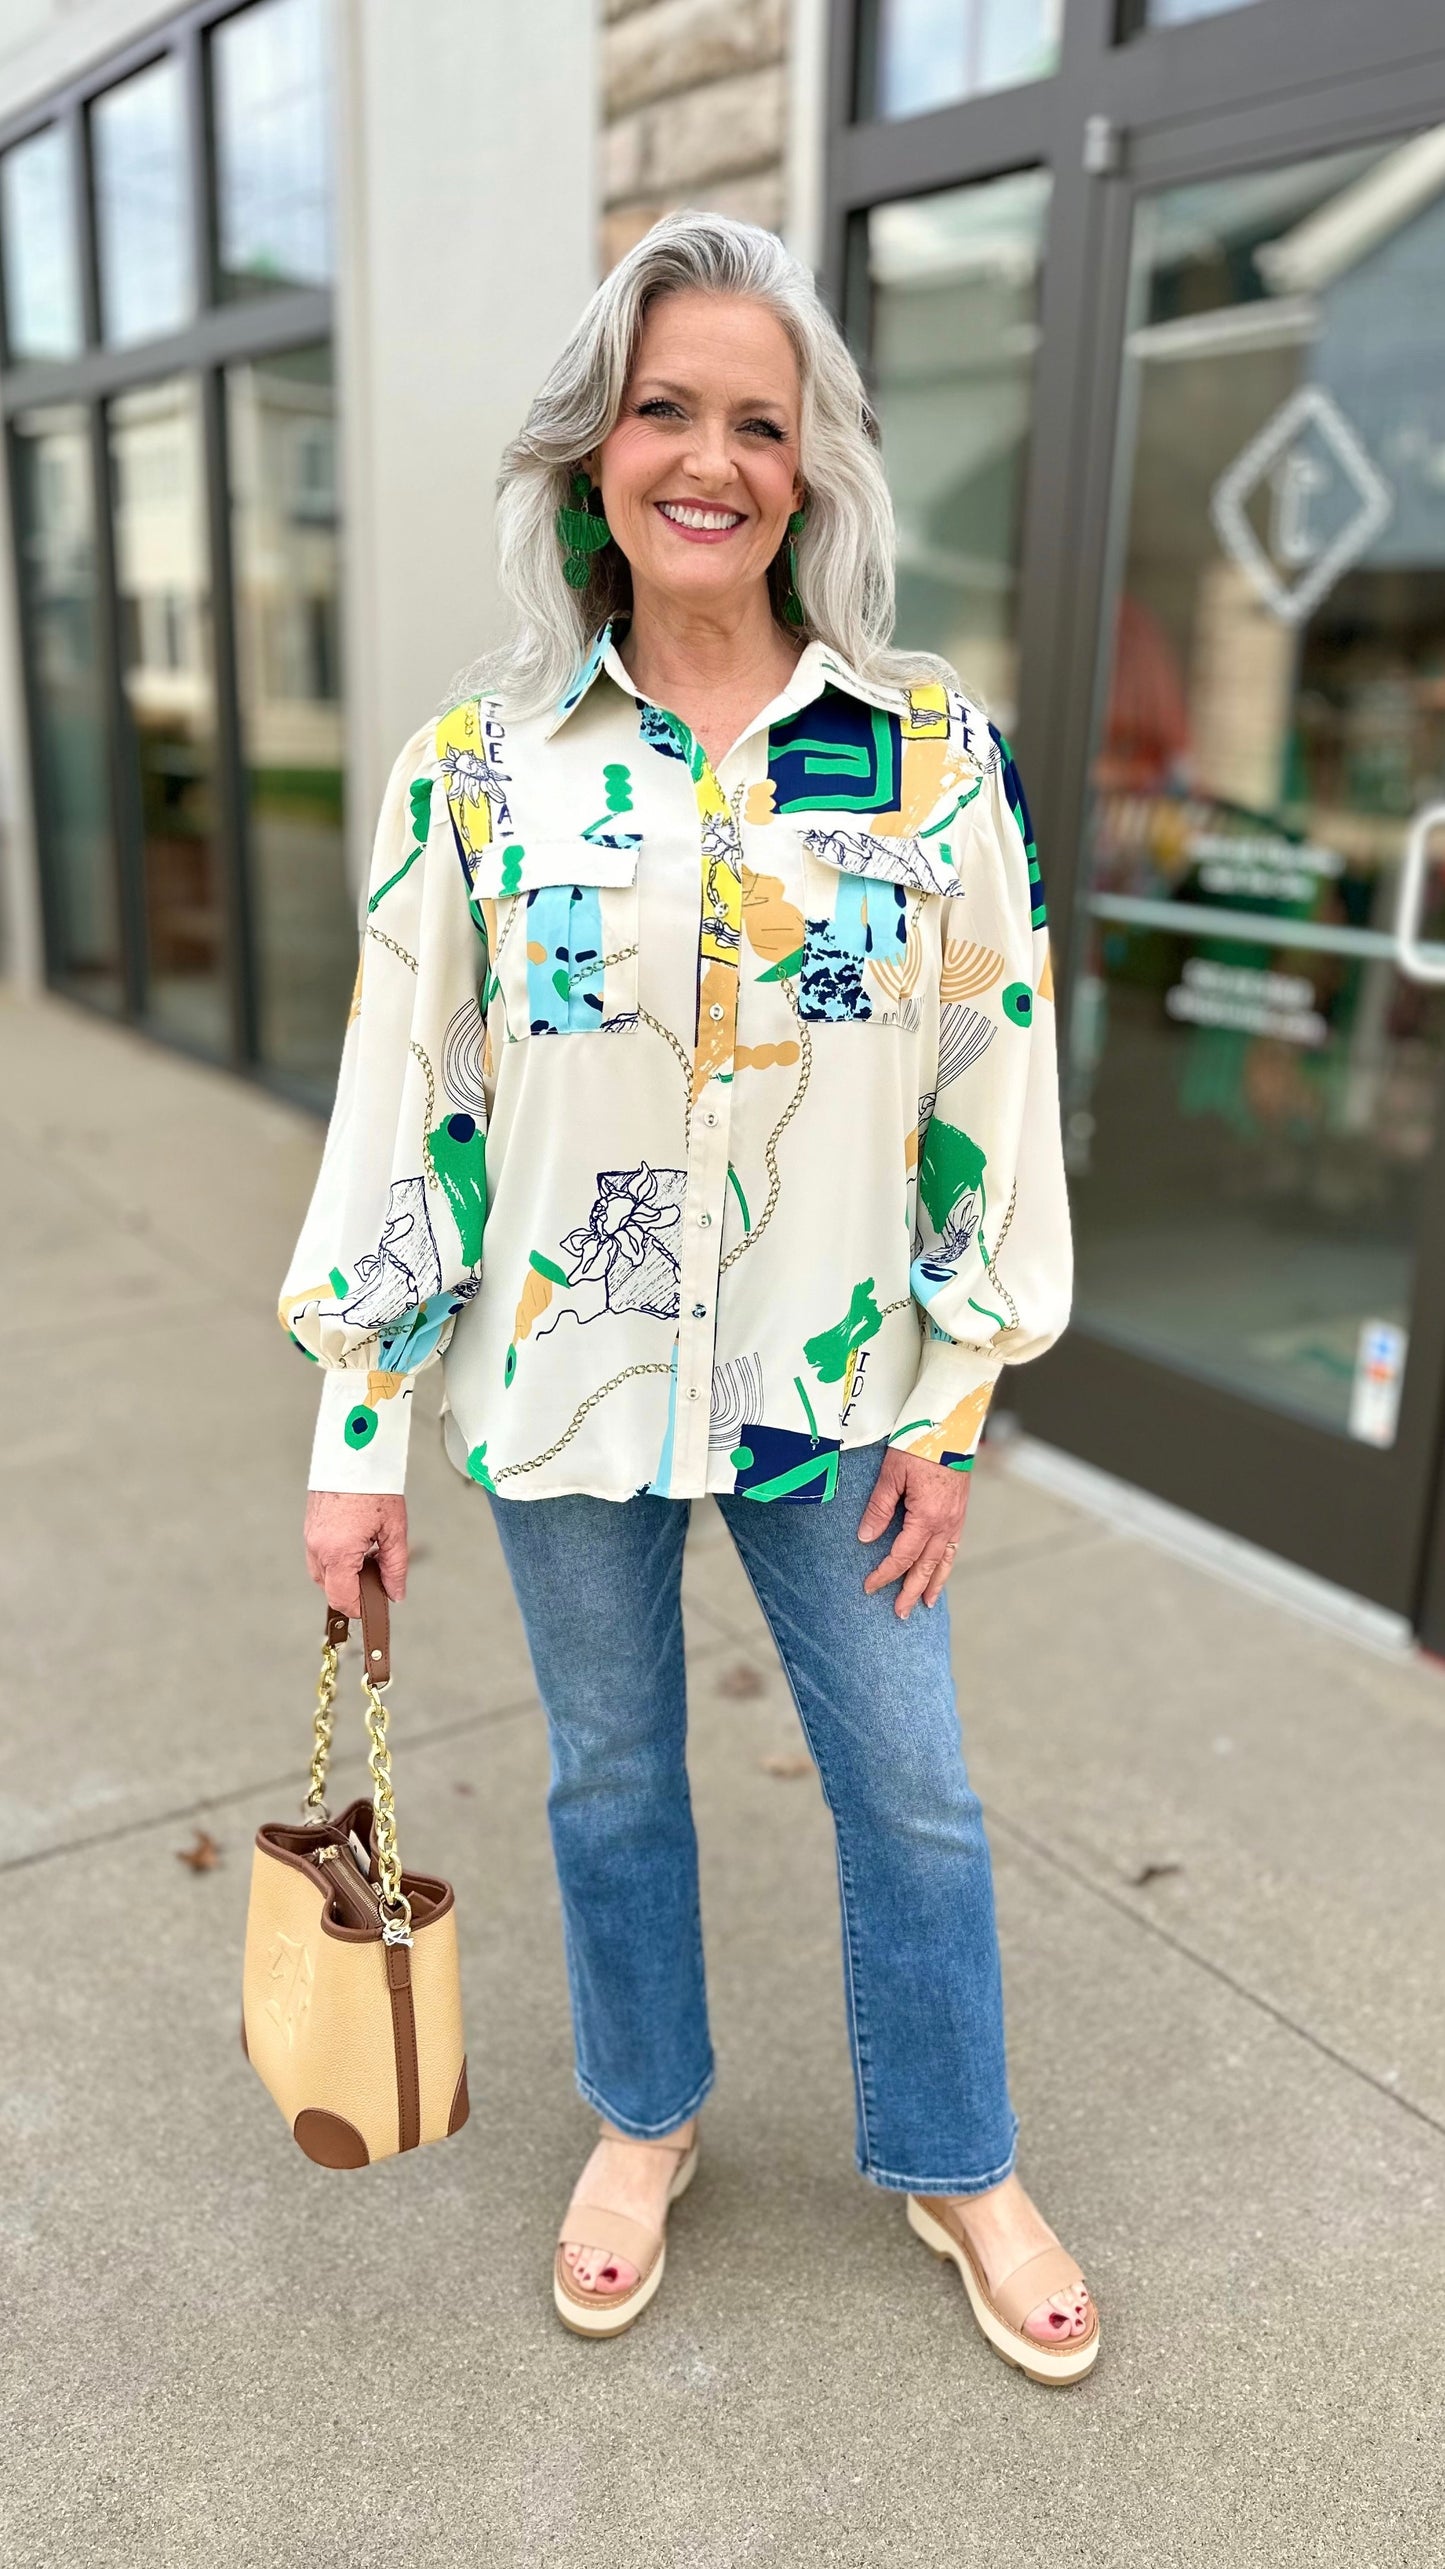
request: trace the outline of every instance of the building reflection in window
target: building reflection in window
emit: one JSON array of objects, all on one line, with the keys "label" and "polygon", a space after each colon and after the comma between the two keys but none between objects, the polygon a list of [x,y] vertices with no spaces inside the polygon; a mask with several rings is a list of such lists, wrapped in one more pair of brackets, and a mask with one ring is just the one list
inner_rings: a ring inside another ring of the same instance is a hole
[{"label": "building reflection in window", "polygon": [[870,374],[898,525],[899,640],[947,657],[1005,727],[1014,719],[1017,693],[1017,597],[1023,487],[1029,439],[1043,241],[1049,198],[1048,173],[1031,171],[873,209],[867,218]]},{"label": "building reflection in window", "polygon": [[183,80],[179,60],[169,54],[103,94],[90,109],[103,336],[110,345],[128,344],[180,328],[192,315],[195,300]]},{"label": "building reflection in window", "polygon": [[871,65],[865,65],[865,88],[871,85],[874,115],[886,120],[909,117],[979,94],[1049,76],[1057,68],[1063,0],[877,0],[873,29]]},{"label": "building reflection in window", "polygon": [[356,902],[347,888],[344,846],[344,752],[340,628],[341,517],[331,350],[319,346],[232,368],[227,380],[237,638],[262,1060],[319,1103],[329,1099],[356,966]]},{"label": "building reflection in window", "polygon": [[232,298],[281,288],[327,284],[332,278],[330,151],[330,74],[326,45],[326,13],[320,0],[259,0],[219,23],[211,38],[210,59],[217,174],[217,224],[220,294]]},{"label": "building reflection in window", "polygon": [[12,360],[62,360],[81,352],[83,332],[79,262],[75,234],[74,183],[69,131],[54,124],[7,151],[0,162],[0,224],[8,353]]},{"label": "building reflection in window", "polygon": [[122,991],[115,852],[111,826],[110,745],[99,637],[93,470],[88,413],[77,405],[24,415],[16,424],[14,484],[28,671],[34,720],[36,818],[45,870],[53,968],[62,987],[110,1011],[120,1009]]},{"label": "building reflection in window", "polygon": [[146,946],[146,1015],[158,1029],[217,1056],[229,1049],[228,1003],[223,970],[227,918],[216,826],[216,728],[204,476],[198,385],[192,378],[172,378],[119,396],[111,403],[109,418],[122,670],[138,753]]}]

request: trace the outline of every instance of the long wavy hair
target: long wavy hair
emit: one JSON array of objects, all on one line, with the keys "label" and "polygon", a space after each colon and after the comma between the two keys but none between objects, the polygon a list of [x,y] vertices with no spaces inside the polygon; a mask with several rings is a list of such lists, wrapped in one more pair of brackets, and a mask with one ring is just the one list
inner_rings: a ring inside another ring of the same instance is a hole
[{"label": "long wavy hair", "polygon": [[[505,449],[498,481],[495,524],[500,586],[516,615],[512,640],[457,672],[436,711],[474,694],[496,694],[516,719],[548,710],[564,695],[598,626],[631,604],[631,570],[615,540],[591,556],[587,584],[576,590],[565,581],[555,512],[571,500],[571,475],[615,425],[646,311],[662,295],[687,289],[753,298],[776,314],[795,348],[801,386],[800,467],[807,496],[806,525],[795,546],[804,638],[820,638],[867,680],[888,684],[953,675],[937,655],[891,648],[895,606],[893,506],[880,459],[878,426],[856,364],[804,265],[769,230],[715,213],[686,209],[661,218],[603,279],[533,400],[523,430]],[[774,613],[780,620],[789,582],[782,547],[767,574]]]}]

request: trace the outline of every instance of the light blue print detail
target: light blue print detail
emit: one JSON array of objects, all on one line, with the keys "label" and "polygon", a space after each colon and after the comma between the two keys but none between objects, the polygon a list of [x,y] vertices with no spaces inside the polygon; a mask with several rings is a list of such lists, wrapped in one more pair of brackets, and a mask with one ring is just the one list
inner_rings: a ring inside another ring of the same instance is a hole
[{"label": "light blue print detail", "polygon": [[861,878],[839,874],[832,924],[833,942],[836,949],[861,958],[869,951],[869,942],[865,911],[870,886]]},{"label": "light blue print detail", "polygon": [[658,1468],[648,1484],[648,1498],[671,1498],[671,1454],[676,1436],[676,1337],[669,1370],[669,1422],[663,1430],[663,1450],[658,1456]]},{"label": "light blue print detail", "polygon": [[[955,1280],[956,1268],[944,1261],[923,1257],[913,1260],[910,1272],[910,1284],[913,1297],[926,1310],[933,1299]],[[950,1334],[930,1322],[931,1334],[945,1338]]]},{"label": "light blue print detail", "polygon": [[380,1369],[389,1372],[415,1371],[434,1353],[447,1324],[481,1281],[469,1279],[464,1287],[437,1294],[403,1315],[394,1330],[382,1333],[379,1344]]},{"label": "light blue print detail", "polygon": [[584,1031],[601,1026],[603,1010],[603,945],[600,896],[598,886],[558,884],[538,887],[529,896],[526,916],[528,1017],[531,1035]]},{"label": "light blue print detail", "polygon": [[641,742],[664,756],[686,761],[686,752],[679,735],[676,720],[662,709],[650,703],[643,703],[639,709],[639,728]]}]

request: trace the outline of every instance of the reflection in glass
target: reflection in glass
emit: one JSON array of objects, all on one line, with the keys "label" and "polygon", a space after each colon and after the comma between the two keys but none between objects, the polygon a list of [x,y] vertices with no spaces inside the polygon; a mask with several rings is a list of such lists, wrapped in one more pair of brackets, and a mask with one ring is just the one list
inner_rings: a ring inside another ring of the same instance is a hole
[{"label": "reflection in glass", "polygon": [[1132,32],[1140,26],[1171,26],[1206,17],[1222,14],[1252,4],[1252,0],[1139,0],[1139,4],[1132,13]]},{"label": "reflection in glass", "polygon": [[883,119],[906,118],[972,96],[1048,76],[1057,69],[1062,0],[878,0],[873,70],[874,114]]},{"label": "reflection in glass", "polygon": [[[1445,128],[1412,140],[1171,192],[1146,203],[1138,216],[1122,411],[1120,575],[1093,779],[1090,913],[1078,982],[1069,1124],[1082,1320],[1096,1332],[1337,1431],[1389,1444],[1403,1372],[1425,1164],[1432,1147],[1445,1041],[1443,998],[1397,970],[1391,925],[1411,815],[1445,795]],[[1445,937],[1439,893],[1426,936]]]},{"label": "reflection in glass", "polygon": [[216,141],[220,286],[226,296],[329,282],[333,273],[330,178],[330,83],[324,10],[317,0],[258,0],[256,4],[221,22],[212,35],[210,53]]},{"label": "reflection in glass", "polygon": [[0,222],[8,351],[11,359],[53,360],[78,354],[83,344],[82,301],[74,219],[73,174],[69,131],[54,124],[7,151],[0,162]]},{"label": "reflection in glass", "polygon": [[109,345],[127,344],[178,328],[192,316],[194,293],[184,96],[180,60],[168,55],[102,95],[90,109],[103,334]]},{"label": "reflection in glass", "polygon": [[25,416],[15,423],[15,494],[26,646],[35,722],[37,820],[52,934],[50,967],[62,986],[106,1009],[119,1010],[122,994],[115,861],[110,819],[109,745],[99,637],[93,479],[88,418],[83,408],[67,406]]},{"label": "reflection in glass", "polygon": [[227,379],[238,654],[259,991],[261,1057],[325,1107],[332,1094],[357,956],[356,904],[345,879],[343,706],[340,664],[340,532],[335,405],[330,348],[321,346],[232,368]]},{"label": "reflection in glass", "polygon": [[228,1050],[228,1016],[223,970],[225,924],[215,808],[215,711],[199,389],[193,379],[174,378],[117,397],[109,407],[122,667],[137,740],[142,809],[143,879],[147,944],[147,1015],[159,1028],[214,1054]]},{"label": "reflection in glass", "polygon": [[873,209],[868,218],[871,379],[898,524],[898,636],[902,644],[942,652],[1006,731],[1014,718],[1017,681],[1017,592],[1022,494],[1029,436],[1043,237],[1049,197],[1048,173],[1033,171]]}]

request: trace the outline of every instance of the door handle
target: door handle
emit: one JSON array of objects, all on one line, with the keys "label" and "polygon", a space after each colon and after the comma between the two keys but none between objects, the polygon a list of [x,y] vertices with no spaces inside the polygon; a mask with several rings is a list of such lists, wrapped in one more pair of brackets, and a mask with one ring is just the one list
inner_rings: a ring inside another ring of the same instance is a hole
[{"label": "door handle", "polygon": [[1422,945],[1419,933],[1424,904],[1428,867],[1428,848],[1432,829],[1445,826],[1445,800],[1423,806],[1412,822],[1403,852],[1394,926],[1397,965],[1401,972],[1416,982],[1431,985],[1445,985],[1445,944]]}]

